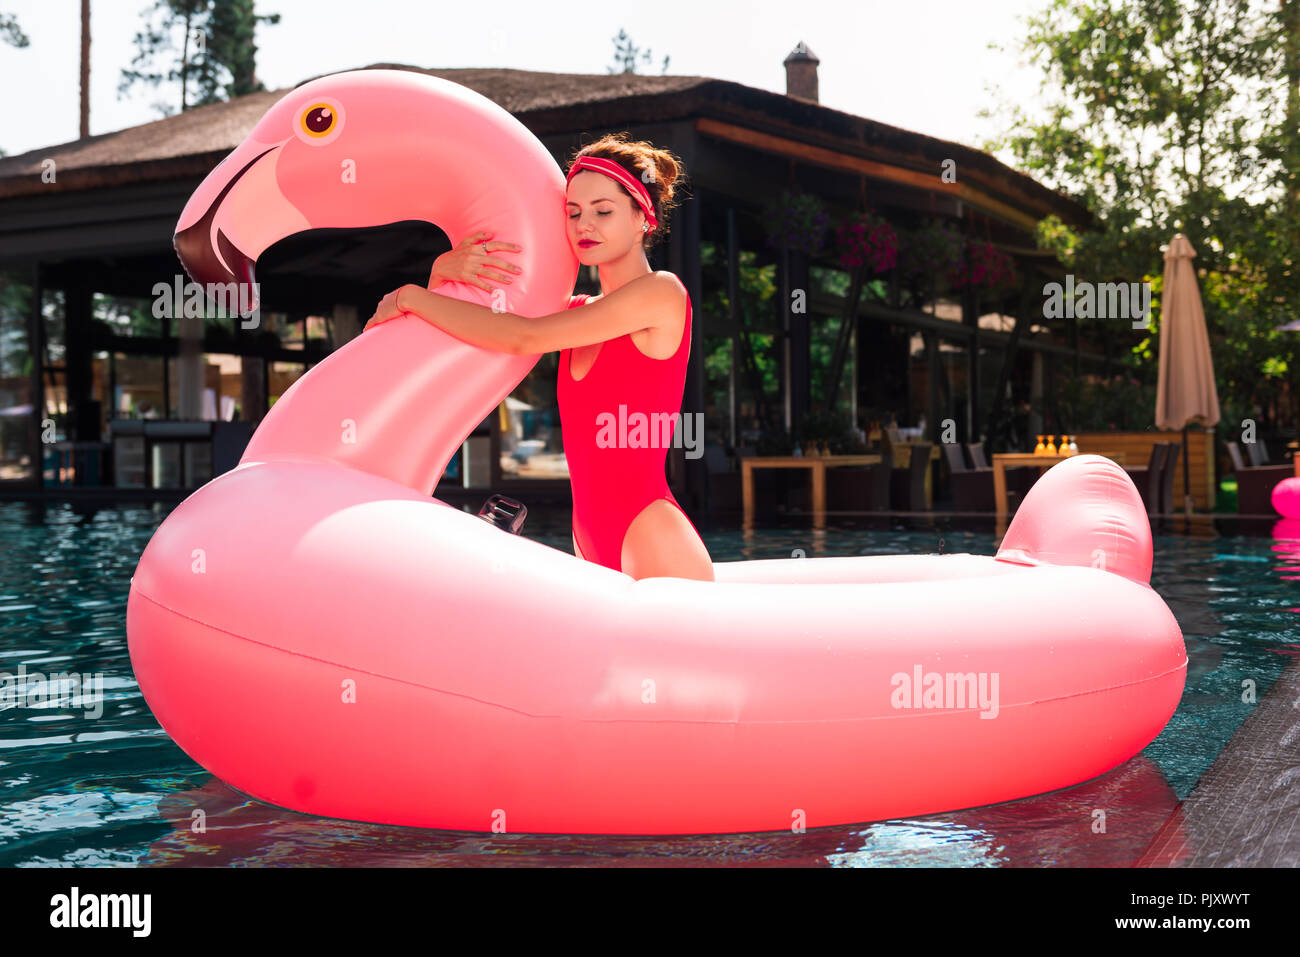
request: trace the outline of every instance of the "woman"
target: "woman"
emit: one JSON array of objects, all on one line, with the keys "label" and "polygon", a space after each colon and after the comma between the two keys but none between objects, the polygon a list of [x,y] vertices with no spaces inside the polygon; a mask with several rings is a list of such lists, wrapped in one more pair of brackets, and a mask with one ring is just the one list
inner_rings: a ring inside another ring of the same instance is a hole
[{"label": "woman", "polygon": [[[691,337],[691,303],[685,288],[673,273],[650,271],[645,250],[663,236],[680,166],[673,154],[620,134],[607,136],[575,153],[566,188],[567,236],[580,263],[598,266],[601,295],[572,297],[565,311],[532,319],[437,295],[409,284],[384,297],[366,329],[409,311],[471,345],[524,355],[560,350],[558,400],[573,495],[573,538],[575,555],[639,578],[666,576],[714,581],[712,562],[700,536],[668,488],[664,472],[666,451],[681,404]],[[480,232],[434,262],[430,289],[443,281],[465,281],[491,291],[488,280],[509,284],[520,267],[489,253],[518,251],[520,247]],[[637,412],[649,423],[671,423],[667,430],[636,430]]]}]

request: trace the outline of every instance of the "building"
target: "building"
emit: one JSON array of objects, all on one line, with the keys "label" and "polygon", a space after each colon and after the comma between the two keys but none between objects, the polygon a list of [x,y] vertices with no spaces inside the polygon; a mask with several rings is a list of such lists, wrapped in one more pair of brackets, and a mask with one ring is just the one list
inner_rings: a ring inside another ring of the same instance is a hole
[{"label": "building", "polygon": [[[1056,377],[1106,365],[1108,357],[1081,342],[1077,324],[1042,320],[1042,283],[1061,278],[1054,258],[1034,248],[1034,223],[1052,213],[1077,229],[1089,225],[1087,210],[980,151],[828,108],[817,102],[817,59],[801,43],[786,60],[785,95],[707,77],[555,74],[505,69],[426,70],[480,92],[518,117],[564,166],[573,150],[606,131],[625,130],[673,150],[686,164],[689,191],[651,265],[678,273],[691,293],[696,315],[683,412],[703,412],[708,442],[750,445],[774,424],[795,429],[825,400],[818,389],[845,310],[846,275],[834,258],[767,246],[763,206],[787,188],[815,197],[833,210],[872,209],[898,225],[948,222],[968,238],[986,240],[1013,259],[1022,283],[988,303],[969,291],[953,297],[881,276],[860,302],[840,402],[859,423],[892,413],[903,426],[924,419],[929,434],[950,418],[963,442],[984,435],[991,412],[1041,397],[1049,411]],[[183,278],[170,241],[179,212],[195,187],[285,91],[270,90],[138,126],[0,160],[0,490],[37,495],[60,480],[109,488],[117,479],[151,494],[176,496],[235,463],[251,428],[298,376],[355,335],[382,295],[405,282],[423,282],[447,239],[433,224],[401,223],[369,230],[312,232],[284,239],[259,260],[264,324],[255,334],[232,322],[207,321],[192,337],[152,310],[155,284]],[[488,487],[531,500],[568,498],[555,406],[556,353],[543,357],[500,414],[488,417],[436,491],[445,500],[481,501]],[[684,507],[703,509],[707,492],[704,460],[671,451],[669,476]],[[806,312],[787,307],[793,290],[807,290]],[[578,291],[596,291],[595,276],[583,274]]]}]

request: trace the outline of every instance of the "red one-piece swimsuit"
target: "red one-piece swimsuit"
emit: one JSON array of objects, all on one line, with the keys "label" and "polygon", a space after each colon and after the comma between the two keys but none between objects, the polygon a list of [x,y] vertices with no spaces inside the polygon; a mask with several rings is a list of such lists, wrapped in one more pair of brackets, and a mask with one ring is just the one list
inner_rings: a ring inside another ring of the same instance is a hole
[{"label": "red one-piece swimsuit", "polygon": [[[680,413],[691,340],[691,304],[687,291],[687,311],[681,341],[673,355],[663,360],[648,356],[637,347],[630,333],[603,342],[591,367],[581,379],[575,380],[570,373],[571,349],[561,349],[557,389],[564,450],[570,474],[573,501],[572,522],[574,536],[581,558],[620,571],[623,539],[632,521],[648,504],[663,498],[682,510],[668,486],[665,473],[666,456],[675,430],[680,431]],[[569,308],[583,306],[589,296],[571,297]]]}]

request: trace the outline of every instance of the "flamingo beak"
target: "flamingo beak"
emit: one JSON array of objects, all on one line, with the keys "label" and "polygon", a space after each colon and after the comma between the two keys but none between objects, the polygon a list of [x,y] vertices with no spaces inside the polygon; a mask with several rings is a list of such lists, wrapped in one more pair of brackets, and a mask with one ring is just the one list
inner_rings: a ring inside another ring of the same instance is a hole
[{"label": "flamingo beak", "polygon": [[[249,304],[250,310],[256,310],[258,304],[254,258],[243,251],[227,236],[217,221],[224,202],[252,167],[264,156],[277,147],[272,146],[259,152],[224,183],[199,216],[188,226],[179,229],[173,236],[173,245],[177,255],[188,275],[196,282],[205,286],[212,284],[226,285],[231,283],[247,287],[235,301]],[[182,223],[196,213],[187,206],[181,218]]]}]

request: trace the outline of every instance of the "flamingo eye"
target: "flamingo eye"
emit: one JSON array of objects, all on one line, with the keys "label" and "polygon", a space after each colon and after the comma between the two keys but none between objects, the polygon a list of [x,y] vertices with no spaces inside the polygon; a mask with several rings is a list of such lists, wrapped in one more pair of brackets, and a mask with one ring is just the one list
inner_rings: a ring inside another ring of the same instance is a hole
[{"label": "flamingo eye", "polygon": [[322,101],[311,104],[300,112],[295,129],[298,138],[313,145],[317,145],[332,139],[342,126],[344,117],[340,108],[333,102]]},{"label": "flamingo eye", "polygon": [[311,135],[320,136],[326,135],[333,127],[335,123],[335,113],[326,105],[319,105],[311,108],[303,117],[304,130]]}]

